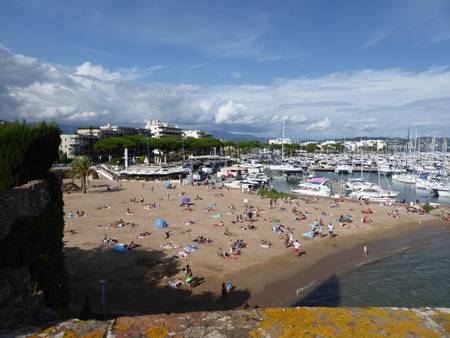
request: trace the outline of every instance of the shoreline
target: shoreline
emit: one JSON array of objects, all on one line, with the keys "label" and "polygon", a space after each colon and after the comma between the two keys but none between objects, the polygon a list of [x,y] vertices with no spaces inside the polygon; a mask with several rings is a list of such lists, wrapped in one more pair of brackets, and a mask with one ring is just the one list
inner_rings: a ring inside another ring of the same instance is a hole
[{"label": "shoreline", "polygon": [[[272,209],[268,204],[269,200],[250,194],[224,189],[210,189],[204,186],[178,186],[173,190],[166,190],[162,182],[120,182],[118,189],[111,193],[105,189],[111,182],[98,179],[95,186],[91,186],[87,194],[76,193],[64,194],[65,213],[84,210],[86,217],[66,218],[65,237],[65,253],[71,285],[71,311],[79,311],[86,296],[90,298],[92,309],[97,312],[101,311],[99,280],[108,280],[108,312],[136,314],[237,308],[246,305],[267,307],[277,303],[290,305],[296,301],[295,290],[306,286],[304,294],[316,287],[339,266],[341,270],[346,263],[352,263],[354,257],[361,258],[362,246],[368,244],[372,260],[377,256],[374,242],[387,238],[396,238],[394,247],[389,250],[383,240],[385,253],[401,247],[398,238],[408,237],[405,232],[414,233],[418,230],[430,228],[429,224],[447,225],[434,215],[418,216],[399,208],[400,218],[394,218],[388,213],[396,208],[373,204],[372,223],[361,224],[362,210],[368,206],[346,201],[335,207],[331,200],[303,198],[293,202],[280,202]],[[336,218],[342,214],[351,214],[355,222],[343,227],[336,225],[334,239],[325,238],[303,239],[302,234],[309,230],[311,222],[323,218],[324,224],[331,222],[337,224]],[[280,237],[272,228],[276,224],[293,227],[293,233],[304,245],[307,254],[296,258],[291,248],[287,249]],[[250,223],[256,226],[255,230],[242,229],[243,223],[235,222],[237,215],[245,210],[246,203],[260,208],[262,214]],[[170,281],[185,278],[183,269],[188,263],[201,281],[192,291],[185,285],[175,289],[168,286]],[[141,246],[124,254],[113,253],[111,246],[101,244],[105,235],[116,239],[121,243],[136,242]],[[231,242],[243,239],[248,245],[236,259],[225,259],[217,254],[219,247],[227,251]],[[178,253],[193,242],[199,235],[214,240],[208,244],[197,244],[196,252],[183,257]],[[220,301],[221,284],[230,280],[236,288],[228,302]],[[308,214],[306,221],[296,220],[292,210],[294,206]],[[194,197],[192,207],[187,210],[180,203],[182,196]],[[168,230],[155,228],[157,218],[164,218],[169,225]],[[274,244],[269,248],[260,248],[261,240],[268,240]],[[147,202],[155,205],[149,209],[138,200],[141,195]],[[174,243],[175,247],[163,248],[167,243]],[[119,227],[112,225],[119,221],[125,224]],[[232,232],[231,237],[224,234],[226,229]],[[205,210],[209,205],[213,205],[214,211]],[[138,234],[146,232],[147,236],[139,238]],[[167,230],[171,239],[165,238]],[[229,211],[234,204],[234,212]]]},{"label": "shoreline", "polygon": [[[432,221],[421,224],[410,224],[408,229],[389,228],[383,229],[386,233],[382,236],[374,233],[372,238],[359,241],[350,246],[339,248],[333,252],[320,253],[318,249],[312,246],[307,250],[307,254],[299,259],[304,266],[296,267],[295,271],[285,271],[285,267],[292,267],[292,264],[283,264],[277,261],[278,268],[271,273],[275,278],[268,277],[267,271],[241,271],[244,275],[253,274],[255,280],[262,278],[268,280],[256,293],[252,294],[248,302],[251,307],[282,307],[301,306],[301,301],[319,287],[331,277],[338,277],[361,266],[372,263],[404,251],[413,249],[426,239],[440,234],[448,229],[448,226],[438,221]],[[362,245],[367,245],[369,249],[369,259],[365,258],[362,254]],[[317,255],[306,262],[302,261],[312,254]],[[254,270],[253,267],[247,270]]]}]

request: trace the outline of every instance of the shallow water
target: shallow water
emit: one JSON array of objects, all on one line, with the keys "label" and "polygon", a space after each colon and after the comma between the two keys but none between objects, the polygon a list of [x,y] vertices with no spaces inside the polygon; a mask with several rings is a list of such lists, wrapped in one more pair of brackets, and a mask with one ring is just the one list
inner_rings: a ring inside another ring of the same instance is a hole
[{"label": "shallow water", "polygon": [[[415,185],[393,181],[390,176],[380,175],[380,185],[384,188],[388,188],[399,192],[400,193],[396,200],[400,201],[404,199],[409,202],[417,199],[421,202],[431,202],[450,205],[450,198],[438,198],[433,196],[433,194],[428,191],[415,188]],[[340,180],[346,181],[350,178],[357,178],[362,177],[360,173],[338,175],[333,172],[317,172],[316,176],[326,177],[331,180]],[[278,180],[271,180],[270,183],[275,189],[285,192],[289,192],[297,187],[298,182],[287,182],[283,179]],[[363,177],[369,181],[378,184],[378,173],[363,173]],[[340,182],[335,181],[334,185],[336,193],[340,194]]]},{"label": "shallow water", "polygon": [[305,298],[294,305],[299,306],[382,306],[405,307],[450,307],[450,231],[445,231],[444,233],[427,238],[415,247],[377,261],[363,265],[340,276],[333,276],[314,290]]}]

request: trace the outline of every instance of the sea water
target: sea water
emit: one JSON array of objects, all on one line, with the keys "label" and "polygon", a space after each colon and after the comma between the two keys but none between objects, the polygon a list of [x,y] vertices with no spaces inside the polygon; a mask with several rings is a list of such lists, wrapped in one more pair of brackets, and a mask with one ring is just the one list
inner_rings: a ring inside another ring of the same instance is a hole
[{"label": "sea water", "polygon": [[423,307],[450,307],[450,229],[441,233],[424,239],[418,246],[371,263],[365,264],[340,276],[333,276],[319,286],[303,299],[295,304],[295,306],[336,306],[355,307],[362,306]]}]

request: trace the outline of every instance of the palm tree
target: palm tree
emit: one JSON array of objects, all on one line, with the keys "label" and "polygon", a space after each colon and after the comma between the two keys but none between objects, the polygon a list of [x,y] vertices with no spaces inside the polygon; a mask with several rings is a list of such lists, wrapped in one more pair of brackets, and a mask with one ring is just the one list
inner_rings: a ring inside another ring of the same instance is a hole
[{"label": "palm tree", "polygon": [[83,191],[83,193],[86,193],[87,183],[87,179],[90,174],[94,172],[94,171],[95,170],[91,169],[92,164],[91,160],[86,156],[80,156],[75,159],[71,164],[71,177],[76,178],[80,178],[81,182],[81,188]]}]

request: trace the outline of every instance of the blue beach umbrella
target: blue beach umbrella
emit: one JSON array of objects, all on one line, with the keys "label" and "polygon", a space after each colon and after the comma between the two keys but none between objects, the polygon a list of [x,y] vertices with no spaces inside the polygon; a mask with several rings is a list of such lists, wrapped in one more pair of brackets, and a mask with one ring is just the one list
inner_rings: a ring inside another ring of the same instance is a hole
[{"label": "blue beach umbrella", "polygon": [[163,219],[161,218],[157,218],[155,222],[155,226],[159,228],[160,229],[165,228],[169,227],[168,226],[167,222]]}]

